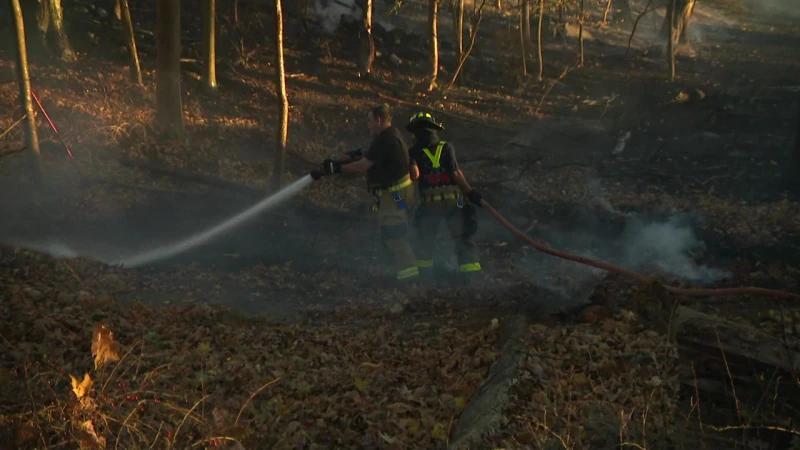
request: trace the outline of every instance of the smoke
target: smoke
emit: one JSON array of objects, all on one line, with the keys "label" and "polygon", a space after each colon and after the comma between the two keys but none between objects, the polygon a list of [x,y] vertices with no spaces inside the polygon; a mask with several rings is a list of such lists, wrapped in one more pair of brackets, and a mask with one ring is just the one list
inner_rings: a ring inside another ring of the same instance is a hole
[{"label": "smoke", "polygon": [[312,16],[320,22],[327,33],[333,33],[341,24],[343,20],[358,20],[362,14],[362,9],[356,5],[356,0],[315,0],[312,9]]},{"label": "smoke", "polygon": [[[624,268],[646,274],[658,273],[702,285],[714,283],[726,278],[730,275],[727,271],[698,264],[697,259],[706,251],[706,244],[698,238],[693,228],[691,215],[684,213],[674,213],[665,218],[647,218],[617,210],[599,191],[599,180],[590,180],[587,184],[587,195],[593,199],[594,203],[624,222],[622,230],[601,226],[601,221],[596,217],[592,220],[585,220],[578,226],[566,231],[560,224],[540,224],[533,239],[542,241],[554,248],[593,259],[605,261]],[[559,293],[564,299],[574,299],[576,304],[585,301],[607,272],[603,270],[564,260],[539,252],[535,252],[523,257],[517,262],[517,267],[544,288]]]},{"label": "smoke", "polygon": [[756,13],[774,16],[800,16],[800,3],[796,0],[743,0],[743,3],[745,3]]}]

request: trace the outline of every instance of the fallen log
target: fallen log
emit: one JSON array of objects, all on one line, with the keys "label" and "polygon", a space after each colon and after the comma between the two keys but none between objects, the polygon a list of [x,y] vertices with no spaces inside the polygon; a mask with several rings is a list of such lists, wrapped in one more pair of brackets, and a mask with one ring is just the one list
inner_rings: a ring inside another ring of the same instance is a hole
[{"label": "fallen log", "polygon": [[481,383],[457,421],[447,449],[475,448],[480,444],[481,440],[485,435],[490,434],[502,424],[504,410],[508,407],[510,400],[510,390],[527,353],[527,349],[523,338],[526,328],[526,319],[522,316],[516,315],[504,319],[501,325],[500,336],[501,356],[492,364],[487,378]]},{"label": "fallen log", "polygon": [[798,414],[790,405],[800,403],[800,387],[796,372],[800,365],[800,348],[786,339],[778,339],[751,326],[738,323],[682,306],[678,306],[673,313],[669,327],[670,337],[676,341],[681,362],[680,381],[694,396],[697,392],[718,404],[726,404],[741,417],[785,417]]}]

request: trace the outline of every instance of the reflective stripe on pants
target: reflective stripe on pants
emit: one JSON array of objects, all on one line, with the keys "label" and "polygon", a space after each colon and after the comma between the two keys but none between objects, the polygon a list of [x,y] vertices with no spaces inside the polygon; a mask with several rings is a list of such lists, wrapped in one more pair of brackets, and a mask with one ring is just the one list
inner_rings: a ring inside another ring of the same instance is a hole
[{"label": "reflective stripe on pants", "polygon": [[[415,250],[419,267],[433,267],[434,251],[436,245],[438,229],[443,220],[446,224],[450,235],[455,245],[461,273],[473,272],[482,270],[476,249],[471,237],[476,230],[476,226],[473,207],[469,204],[459,209],[457,198],[426,202],[420,205],[415,214],[414,226],[416,231]],[[430,265],[424,266],[423,262]]]},{"label": "reflective stripe on pants", "polygon": [[[392,192],[383,191],[378,195],[379,199],[376,206],[380,227],[384,229],[392,228],[398,230],[406,229],[403,233],[382,233],[383,243],[391,254],[394,264],[397,279],[406,279],[418,275],[417,262],[409,240],[409,210],[399,207],[395,200]],[[401,198],[409,205],[413,202],[415,194],[415,186],[411,184],[398,191]]]}]

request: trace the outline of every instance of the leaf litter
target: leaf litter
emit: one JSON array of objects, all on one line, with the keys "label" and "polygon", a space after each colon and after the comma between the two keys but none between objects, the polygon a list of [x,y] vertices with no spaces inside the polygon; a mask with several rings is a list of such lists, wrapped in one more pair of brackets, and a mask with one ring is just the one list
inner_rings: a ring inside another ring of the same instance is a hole
[{"label": "leaf litter", "polygon": [[[0,426],[16,430],[37,426],[46,445],[73,448],[235,448],[289,448],[440,447],[446,442],[451,425],[497,357],[497,331],[491,324],[460,326],[456,316],[420,315],[428,320],[390,314],[387,307],[370,306],[358,316],[358,324],[338,318],[345,313],[285,325],[243,318],[204,304],[152,306],[138,302],[118,303],[103,291],[97,279],[108,276],[113,284],[124,277],[124,272],[82,260],[57,261],[32,252],[0,247],[3,264],[0,281],[8,287],[2,300],[8,307],[1,317],[2,340],[8,349],[7,386],[0,395]],[[18,447],[42,446],[37,437]],[[68,263],[72,270],[61,270]]]}]

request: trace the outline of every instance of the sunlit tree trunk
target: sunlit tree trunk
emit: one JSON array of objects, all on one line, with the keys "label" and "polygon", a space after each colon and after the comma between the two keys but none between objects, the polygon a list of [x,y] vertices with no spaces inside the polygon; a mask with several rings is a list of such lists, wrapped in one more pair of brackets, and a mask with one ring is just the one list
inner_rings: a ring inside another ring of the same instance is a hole
[{"label": "sunlit tree trunk", "polygon": [[10,0],[9,3],[14,22],[16,34],[16,66],[20,101],[22,108],[26,115],[25,125],[27,154],[29,158],[31,171],[34,181],[38,183],[42,182],[41,158],[31,91],[30,78],[28,65],[24,23],[21,5],[19,0]]},{"label": "sunlit tree trunk", "polygon": [[661,32],[662,38],[666,39],[670,34],[671,29],[674,42],[674,44],[689,44],[690,40],[689,31],[692,16],[696,0],[669,0],[668,6]]},{"label": "sunlit tree trunk", "polygon": [[584,30],[585,8],[585,0],[580,0],[580,8],[579,12],[580,16],[579,21],[579,67],[584,67],[585,58],[584,47]]},{"label": "sunlit tree trunk", "polygon": [[131,56],[130,71],[132,80],[139,85],[143,85],[143,81],[142,76],[135,39],[134,30],[129,8],[128,0],[118,0],[117,5],[118,3],[121,13],[122,23]]},{"label": "sunlit tree trunk", "polygon": [[539,17],[537,35],[538,57],[539,69],[538,78],[539,82],[543,80],[543,24],[545,8],[545,0],[539,0]]},{"label": "sunlit tree trunk", "polygon": [[156,87],[156,127],[164,134],[173,138],[181,138],[183,134],[183,123],[180,69],[180,0],[157,0],[157,58]]},{"label": "sunlit tree trunk", "polygon": [[279,124],[277,143],[274,166],[273,177],[273,187],[277,190],[283,185],[283,175],[285,170],[286,148],[288,136],[289,106],[288,98],[286,88],[284,58],[283,30],[284,24],[281,0],[275,0],[275,23],[276,37],[275,41],[276,65],[276,86],[278,97],[280,101],[279,105],[281,118]]},{"label": "sunlit tree trunk", "polygon": [[430,92],[436,88],[439,68],[438,33],[438,0],[429,0],[429,9],[428,20],[430,48],[430,83],[428,89]]},{"label": "sunlit tree trunk", "polygon": [[53,51],[55,55],[64,61],[71,62],[77,60],[77,56],[71,45],[64,27],[64,22],[63,9],[61,4],[61,0],[37,0],[37,19],[40,32],[44,41],[51,43],[48,47]]},{"label": "sunlit tree trunk", "polygon": [[216,67],[215,61],[216,57],[215,46],[216,48],[216,4],[215,0],[203,0],[203,17],[204,21],[203,28],[203,45],[205,60],[203,82],[205,89],[209,92],[214,92],[217,90]]},{"label": "sunlit tree trunk", "polygon": [[372,71],[372,66],[375,55],[375,47],[373,35],[373,0],[365,0],[364,13],[360,43],[360,76],[366,78],[370,76]]},{"label": "sunlit tree trunk", "polygon": [[676,40],[675,38],[677,30],[675,26],[676,8],[676,0],[670,0],[667,10],[666,16],[667,36],[667,54],[669,70],[669,80],[674,81],[676,74],[675,49]]}]

